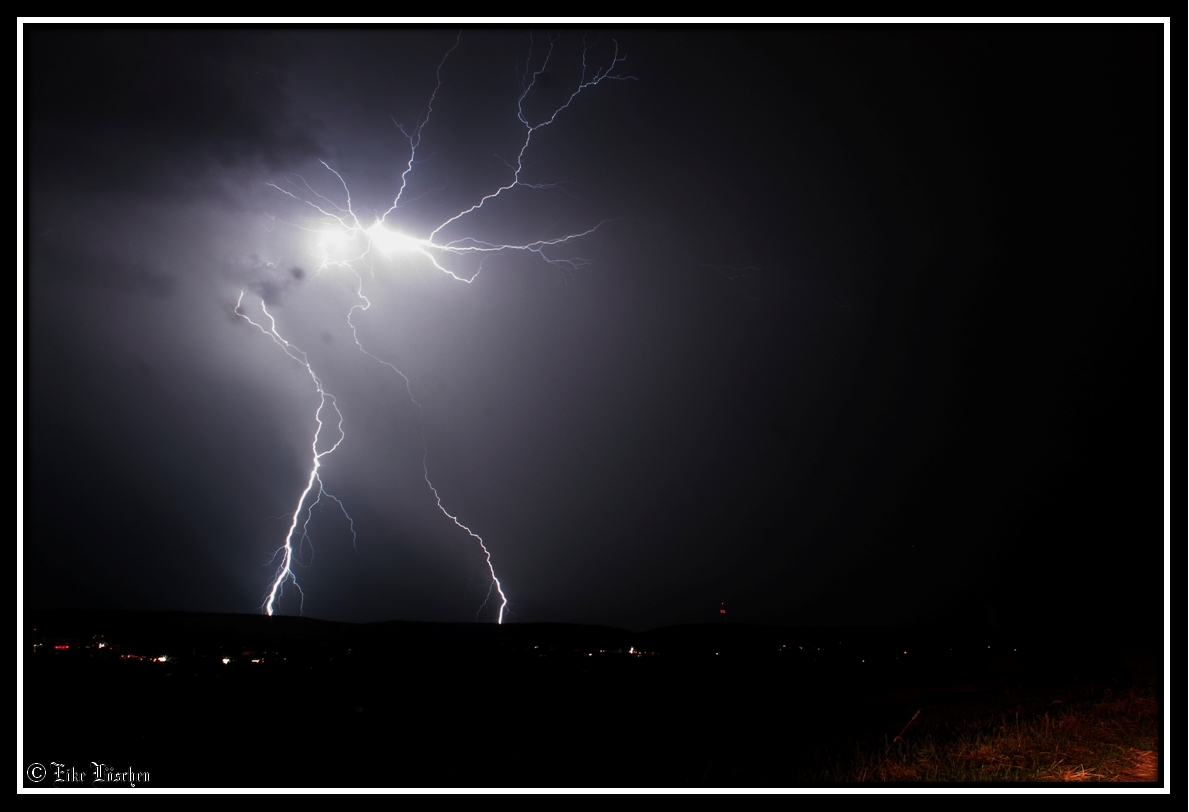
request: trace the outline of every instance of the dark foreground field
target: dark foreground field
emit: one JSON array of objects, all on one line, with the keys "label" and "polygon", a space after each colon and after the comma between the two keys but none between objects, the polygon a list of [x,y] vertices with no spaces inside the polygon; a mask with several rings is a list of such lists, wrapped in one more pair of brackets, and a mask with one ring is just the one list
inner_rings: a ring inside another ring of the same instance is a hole
[{"label": "dark foreground field", "polygon": [[980,781],[1160,781],[1161,649],[1124,638],[1050,641],[1018,635],[897,629],[792,629],[726,624],[678,627],[645,632],[554,624],[338,624],[306,619],[229,615],[57,612],[26,619],[23,683],[24,763],[44,765],[45,778],[26,778],[25,786],[92,786],[98,764],[111,785],[126,785],[129,770],[145,787],[785,787],[877,782]]}]

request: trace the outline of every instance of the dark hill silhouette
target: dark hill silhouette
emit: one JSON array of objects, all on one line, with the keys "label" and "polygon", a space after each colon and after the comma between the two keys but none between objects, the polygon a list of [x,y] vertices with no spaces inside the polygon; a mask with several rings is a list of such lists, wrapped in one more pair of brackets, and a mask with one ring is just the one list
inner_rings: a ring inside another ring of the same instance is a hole
[{"label": "dark hill silhouette", "polygon": [[766,786],[796,783],[862,742],[874,746],[895,735],[924,707],[917,725],[959,722],[992,701],[1006,714],[1020,702],[1050,703],[1054,690],[1090,679],[1127,679],[1128,650],[1073,641],[1054,647],[1038,636],[1029,642],[942,629],[789,628],[722,622],[636,631],[573,624],[339,623],[299,617],[163,612],[55,610],[26,617],[23,653],[23,753],[28,762],[88,765],[102,763],[151,773],[150,787]]}]

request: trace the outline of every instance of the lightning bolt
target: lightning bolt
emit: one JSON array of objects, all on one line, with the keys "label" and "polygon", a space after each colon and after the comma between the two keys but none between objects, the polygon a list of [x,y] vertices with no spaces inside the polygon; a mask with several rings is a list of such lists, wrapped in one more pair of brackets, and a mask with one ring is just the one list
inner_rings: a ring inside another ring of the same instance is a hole
[{"label": "lightning bolt", "polygon": [[[372,303],[364,293],[364,269],[374,276],[376,262],[422,261],[459,282],[471,285],[481,272],[484,260],[496,254],[518,252],[531,254],[560,270],[579,270],[589,261],[566,253],[567,246],[595,232],[604,222],[576,233],[556,235],[519,243],[494,243],[465,235],[465,219],[519,188],[538,190],[556,188],[556,184],[530,182],[523,177],[525,157],[536,135],[553,124],[584,93],[605,82],[635,80],[619,71],[626,58],[612,40],[610,58],[596,63],[593,52],[598,43],[583,38],[580,76],[570,92],[546,115],[531,118],[526,107],[553,58],[558,39],[551,36],[542,56],[533,37],[518,77],[519,85],[515,114],[523,133],[514,159],[503,161],[508,171],[506,179],[419,237],[389,225],[387,219],[412,200],[405,198],[424,135],[443,85],[442,69],[461,42],[461,32],[437,66],[436,83],[423,112],[414,125],[406,127],[392,119],[407,144],[407,158],[400,175],[400,185],[388,208],[377,216],[360,218],[345,177],[323,160],[321,166],[336,178],[339,191],[328,197],[299,175],[287,176],[282,183],[269,182],[267,186],[316,211],[311,223],[287,223],[292,227],[320,235],[318,273],[339,269],[354,276],[357,301],[345,315],[358,350],[399,377],[410,402],[417,408],[423,478],[442,514],[478,544],[491,578],[487,595],[475,616],[483,610],[495,595],[498,600],[497,622],[502,624],[509,600],[496,573],[490,549],[482,537],[448,510],[430,477],[423,405],[414,397],[412,382],[400,368],[366,348],[359,336],[355,317],[370,310]],[[324,494],[336,502],[350,521],[343,503],[324,489],[319,473],[321,461],[343,442],[342,416],[332,395],[326,392],[304,353],[279,335],[271,314],[261,305],[269,326],[253,321],[242,311],[242,293],[234,311],[274,340],[290,357],[305,367],[320,397],[312,446],[313,459],[310,473],[292,517],[289,532],[274,558],[280,561],[262,610],[271,615],[284,585],[289,581],[301,592],[291,567],[295,556],[308,542],[308,522],[313,509]],[[338,440],[320,452],[319,441],[324,427],[322,413],[328,406],[337,417]]]},{"label": "lightning bolt", "polygon": [[[304,595],[293,571],[296,556],[309,541],[308,526],[314,508],[324,495],[336,502],[348,520],[354,539],[355,535],[354,521],[340,499],[325,490],[319,473],[322,459],[336,450],[345,438],[342,415],[333,396],[325,390],[320,379],[314,371],[306,353],[278,334],[274,318],[262,301],[261,310],[268,321],[268,328],[252,319],[243,310],[243,294],[242,290],[233,312],[273,340],[292,359],[303,367],[310,377],[319,396],[319,402],[315,414],[316,429],[311,443],[312,463],[309,476],[291,518],[290,527],[282,545],[273,555],[272,562],[281,559],[262,607],[264,613],[271,616],[286,582],[291,582],[301,597],[304,606]],[[337,418],[335,425],[339,437],[326,449],[319,452],[319,443],[324,425],[322,414],[328,405]],[[294,538],[300,525],[301,532],[296,551]],[[300,518],[308,501],[304,522]]]}]

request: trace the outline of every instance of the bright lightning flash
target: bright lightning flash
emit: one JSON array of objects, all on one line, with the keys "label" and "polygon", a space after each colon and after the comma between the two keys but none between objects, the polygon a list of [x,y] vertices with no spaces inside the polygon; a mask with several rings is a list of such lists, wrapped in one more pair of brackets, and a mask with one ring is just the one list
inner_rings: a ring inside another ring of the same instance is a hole
[{"label": "bright lightning flash", "polygon": [[[325,391],[321,381],[313,370],[306,354],[278,334],[274,318],[262,301],[261,310],[268,321],[268,328],[250,318],[243,310],[242,291],[233,312],[253,325],[279,345],[289,357],[304,367],[313,382],[319,397],[319,403],[315,413],[316,428],[311,445],[312,465],[307,483],[298,500],[284,544],[272,557],[281,560],[262,608],[270,616],[286,582],[291,582],[301,595],[304,604],[304,596],[293,572],[295,551],[294,540],[300,523],[301,533],[297,543],[299,549],[308,543],[308,526],[314,508],[324,495],[336,502],[347,518],[354,536],[354,522],[339,499],[325,490],[319,472],[322,459],[336,450],[345,438],[343,419],[334,396]],[[333,411],[338,436],[329,447],[319,451],[319,443],[324,426],[322,413],[327,406]],[[300,517],[308,501],[309,505],[304,520]]]},{"label": "bright lightning flash", "polygon": [[[583,42],[581,74],[573,90],[548,115],[531,120],[525,106],[553,57],[556,40],[551,40],[543,56],[535,59],[532,42],[521,73],[515,114],[524,131],[515,160],[506,162],[508,179],[432,229],[423,237],[415,237],[387,224],[387,219],[407,202],[404,198],[425,130],[432,116],[434,103],[442,87],[441,70],[458,45],[462,35],[446,53],[437,69],[437,82],[421,119],[409,130],[394,121],[408,144],[408,158],[401,175],[400,186],[390,206],[380,215],[362,219],[354,208],[346,179],[323,161],[322,166],[336,177],[342,190],[339,202],[323,195],[298,175],[287,179],[284,185],[269,182],[269,186],[318,212],[313,224],[293,226],[320,235],[318,272],[339,268],[355,276],[358,301],[345,315],[359,350],[400,377],[422,421],[425,412],[414,396],[408,376],[393,364],[373,354],[361,344],[353,317],[373,304],[364,294],[362,267],[374,275],[374,262],[424,261],[458,281],[469,284],[478,276],[485,258],[497,253],[530,252],[556,268],[575,270],[586,264],[582,258],[564,255],[564,246],[594,232],[601,223],[579,233],[560,235],[517,244],[494,243],[463,235],[446,240],[442,233],[462,231],[467,216],[495,202],[515,188],[546,189],[556,185],[523,180],[524,159],[535,135],[552,124],[582,93],[606,81],[635,79],[617,72],[624,58],[613,41],[609,64],[602,67],[592,65],[595,44]],[[242,292],[234,312],[261,330],[306,369],[320,398],[316,412],[310,473],[291,518],[288,534],[272,560],[280,561],[262,608],[271,616],[285,584],[290,583],[302,594],[291,566],[308,540],[308,526],[313,509],[323,495],[335,501],[355,527],[342,502],[324,489],[319,471],[323,458],[334,452],[345,439],[342,416],[333,396],[326,392],[305,354],[279,335],[272,315],[261,305],[268,327],[252,319],[243,311]],[[499,602],[497,623],[502,623],[508,602],[485,540],[446,509],[438,490],[430,480],[424,426],[420,425],[423,475],[441,513],[478,543],[490,575],[490,585],[480,613],[495,593]],[[329,408],[338,437],[332,442],[322,440],[324,413]]]}]

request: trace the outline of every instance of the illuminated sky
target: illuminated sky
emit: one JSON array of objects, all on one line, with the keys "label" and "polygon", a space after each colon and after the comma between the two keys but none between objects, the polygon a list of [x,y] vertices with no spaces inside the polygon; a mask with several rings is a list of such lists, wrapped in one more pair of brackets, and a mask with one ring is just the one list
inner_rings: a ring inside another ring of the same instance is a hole
[{"label": "illuminated sky", "polygon": [[[487,540],[509,600],[510,620],[597,623],[637,628],[713,619],[722,600],[733,619],[773,623],[877,623],[910,619],[979,625],[1047,621],[1160,598],[1161,26],[608,30],[587,34],[597,56],[616,40],[632,80],[603,84],[580,96],[526,152],[525,176],[554,190],[518,189],[459,226],[459,235],[510,243],[600,228],[562,254],[590,260],[581,270],[558,269],[524,253],[496,256],[468,286],[414,256],[374,263],[366,282],[373,307],[356,319],[367,348],[402,368],[423,407],[429,469],[447,507]],[[310,566],[298,568],[309,616],[342,620],[473,620],[489,585],[477,549],[438,511],[422,478],[418,416],[395,376],[355,350],[345,315],[355,300],[350,276],[319,268],[306,208],[271,187],[299,176],[328,197],[343,191],[321,160],[343,176],[357,211],[383,213],[397,191],[409,148],[395,124],[416,124],[457,31],[164,31],[25,27],[24,81],[26,195],[24,565],[26,605],[256,612],[295,501],[306,481],[316,396],[304,371],[232,311],[239,293],[268,304],[282,334],[304,350],[342,409],[347,439],[321,469],[325,484],[350,510],[359,539],[336,510],[315,512]],[[448,62],[398,224],[419,236],[507,181],[517,140],[516,97],[531,42],[542,49],[549,33],[464,31]],[[583,32],[563,31],[540,85],[542,109],[576,82]]]}]

